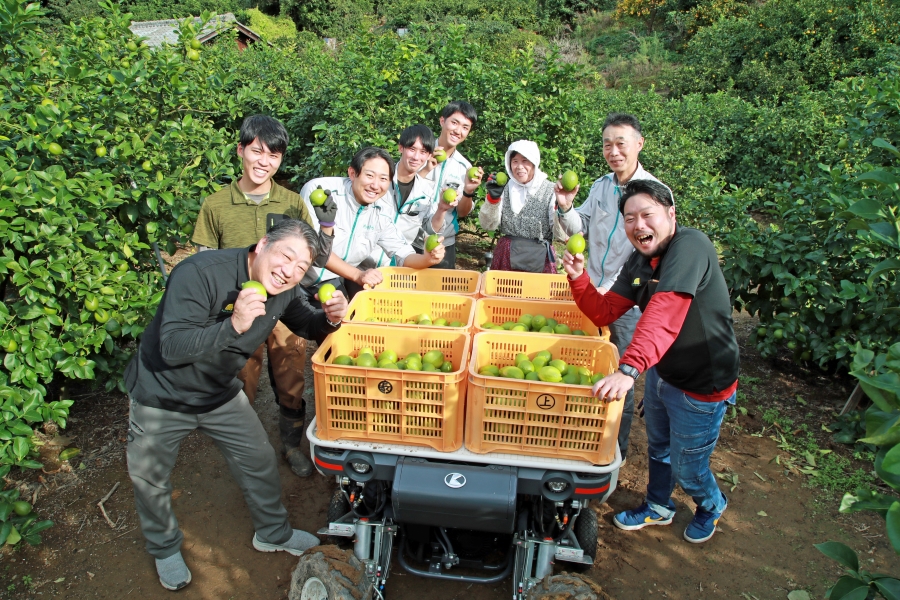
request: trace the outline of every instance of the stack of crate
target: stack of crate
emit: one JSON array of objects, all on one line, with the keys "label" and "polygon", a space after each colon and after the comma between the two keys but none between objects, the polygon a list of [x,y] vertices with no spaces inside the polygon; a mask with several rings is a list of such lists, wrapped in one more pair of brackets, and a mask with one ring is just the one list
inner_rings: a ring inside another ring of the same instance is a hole
[{"label": "stack of crate", "polygon": [[[594,398],[590,386],[520,380],[479,375],[481,367],[490,364],[500,367],[512,365],[515,355],[546,350],[573,366],[584,366],[593,372],[612,373],[618,365],[618,352],[608,341],[608,329],[599,329],[575,307],[565,276],[491,271],[482,275],[474,271],[421,269],[383,268],[384,282],[372,290],[359,293],[352,301],[342,328],[329,336],[313,356],[317,409],[318,436],[323,439],[351,439],[421,445],[450,453],[463,446],[475,453],[496,452],[583,460],[595,465],[613,462],[622,402],[607,403]],[[334,365],[333,357],[343,354],[354,355],[367,345],[377,353],[391,348],[401,355],[440,349],[452,364],[451,372],[441,373]],[[485,329],[484,324],[516,321],[524,314],[539,314],[584,332],[584,336]],[[411,317],[427,313],[433,323],[423,325],[411,322]],[[434,326],[438,318],[458,326]]]}]

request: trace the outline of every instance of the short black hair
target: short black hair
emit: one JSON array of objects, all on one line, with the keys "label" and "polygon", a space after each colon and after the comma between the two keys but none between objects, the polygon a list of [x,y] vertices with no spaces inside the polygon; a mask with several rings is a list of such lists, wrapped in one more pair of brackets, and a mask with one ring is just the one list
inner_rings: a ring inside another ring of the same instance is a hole
[{"label": "short black hair", "polygon": [[674,206],[674,200],[668,187],[657,181],[646,179],[637,179],[629,181],[622,189],[619,203],[619,212],[624,215],[624,207],[628,199],[638,194],[646,194],[651,197],[654,201],[666,207]]},{"label": "short black hair", "polygon": [[426,126],[421,124],[417,124],[406,128],[401,132],[398,143],[403,148],[411,148],[418,139],[420,141],[424,149],[430,153],[434,152],[436,141],[432,130]]},{"label": "short black hair", "polygon": [[641,125],[638,119],[633,114],[613,112],[608,114],[603,124],[601,131],[605,131],[606,128],[612,126],[621,126],[623,125],[632,127],[640,137],[642,133]]},{"label": "short black hair", "polygon": [[289,135],[283,124],[276,119],[265,115],[253,115],[244,119],[240,129],[239,142],[241,146],[246,147],[258,138],[270,151],[285,154],[289,141]]},{"label": "short black hair", "polygon": [[314,229],[306,222],[300,220],[287,218],[279,221],[267,232],[265,237],[270,244],[277,242],[288,237],[296,237],[304,240],[310,252],[310,265],[314,262],[319,252],[319,240],[318,235]]},{"label": "short black hair", "polygon": [[363,148],[354,155],[349,166],[358,175],[360,174],[364,164],[374,158],[382,158],[387,162],[391,181],[394,177],[395,164],[390,154],[385,149],[370,146]]},{"label": "short black hair", "polygon": [[469,103],[465,101],[454,101],[447,104],[443,109],[440,116],[446,119],[458,112],[462,114],[466,118],[471,121],[473,128],[477,121],[477,113],[474,107]]}]

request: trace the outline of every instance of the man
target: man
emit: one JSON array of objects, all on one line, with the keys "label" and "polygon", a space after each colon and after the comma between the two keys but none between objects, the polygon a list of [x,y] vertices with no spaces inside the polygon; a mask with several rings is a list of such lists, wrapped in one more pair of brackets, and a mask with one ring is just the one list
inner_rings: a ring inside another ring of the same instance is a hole
[{"label": "man", "polygon": [[[589,258],[587,267],[589,276],[601,294],[606,292],[616,280],[617,275],[634,249],[627,239],[618,207],[622,186],[634,179],[658,180],[640,165],[638,158],[644,144],[639,120],[631,114],[612,113],[607,116],[602,129],[603,155],[612,172],[595,181],[585,202],[573,212],[572,202],[558,201],[557,224],[567,236],[582,232],[588,242]],[[635,306],[609,325],[611,343],[616,345],[621,356],[630,343],[641,312]],[[630,433],[634,412],[634,392],[630,389],[625,400],[618,439],[623,462],[627,456]]]},{"label": "man", "polygon": [[[445,249],[441,244],[425,254],[417,254],[384,207],[385,199],[394,178],[394,163],[389,153],[382,148],[366,147],[357,152],[348,168],[348,178],[325,177],[312,180],[303,186],[301,193],[307,203],[313,190],[320,187],[329,191],[338,206],[334,232],[333,253],[352,267],[356,267],[380,248],[396,265],[419,269],[427,268],[440,263],[444,257]],[[315,285],[319,287],[326,282],[332,283],[338,289],[343,289],[347,281],[342,282],[336,273],[327,268],[316,268]],[[350,288],[347,295],[352,297],[358,289]]]},{"label": "man", "polygon": [[671,495],[677,482],[697,505],[694,517],[683,533],[686,541],[699,544],[711,538],[727,503],[709,466],[727,404],[735,401],[739,367],[739,352],[733,329],[731,300],[713,243],[700,231],[676,225],[674,202],[669,188],[654,180],[632,180],[623,191],[619,205],[628,239],[636,250],[627,260],[607,294],[599,293],[584,270],[584,256],[566,253],[563,262],[577,306],[598,326],[609,324],[637,304],[643,311],[631,342],[619,361],[619,371],[596,382],[593,393],[600,398],[617,402],[626,395],[641,372],[646,372],[644,404],[649,460],[649,480],[645,502],[637,508],[614,515],[613,523],[623,530],[635,530],[653,525],[671,525],[676,509]]},{"label": "man", "polygon": [[[237,377],[249,356],[264,342],[280,319],[294,334],[320,341],[338,328],[347,308],[346,298],[337,292],[319,311],[311,308],[298,284],[316,257],[319,245],[314,231],[304,222],[286,218],[275,225],[254,247],[199,253],[186,259],[174,268],[155,316],[144,333],[135,356],[126,367],[124,378],[131,402],[127,452],[129,474],[134,485],[136,506],[149,553],[154,556],[161,584],[168,590],[183,589],[192,579],[180,552],[183,536],[172,511],[170,475],[176,461],[181,441],[196,428],[211,437],[223,454],[249,506],[254,527],[253,548],[264,552],[283,551],[298,555],[319,542],[312,534],[291,528],[282,499],[275,452]],[[265,294],[256,287],[241,288],[249,281],[259,282]]]},{"label": "man", "polygon": [[[427,126],[419,124],[406,128],[401,132],[398,143],[400,158],[396,164],[395,173],[390,192],[378,201],[385,214],[391,217],[406,239],[415,249],[417,253],[423,253],[425,234],[422,226],[424,218],[431,213],[434,194],[434,184],[418,174],[432,157],[435,147],[435,139],[433,133]],[[390,265],[392,261],[379,247],[371,257],[375,267]]]},{"label": "man", "polygon": [[[454,101],[445,106],[439,119],[441,131],[435,152],[444,151],[447,159],[439,164],[433,156],[419,173],[434,184],[434,194],[432,200],[434,207],[441,212],[441,223],[435,229],[443,236],[446,249],[445,258],[434,268],[455,269],[456,265],[455,237],[459,230],[459,219],[465,217],[472,211],[475,190],[480,186],[483,176],[483,170],[479,166],[476,178],[470,178],[468,172],[473,166],[458,150],[458,146],[464,142],[477,121],[477,113],[472,105],[464,101]],[[440,197],[447,188],[454,188],[459,193],[455,201],[447,207]]]},{"label": "man", "polygon": [[[192,240],[200,249],[218,249],[245,248],[263,237],[274,222],[285,218],[298,219],[314,225],[309,211],[299,195],[277,184],[273,179],[279,168],[290,138],[285,128],[277,119],[263,115],[246,117],[241,126],[237,151],[242,163],[242,176],[231,184],[206,198],[201,206]],[[244,391],[252,404],[255,399],[262,366],[264,349],[268,349],[269,374],[279,409],[279,429],[283,454],[297,476],[304,477],[312,473],[312,463],[300,450],[306,411],[303,395],[305,384],[306,340],[293,334],[283,323],[277,323],[270,336],[252,355],[238,377],[244,384]],[[316,264],[322,266],[329,264],[343,274],[348,273],[346,265],[335,265],[340,260],[330,254],[336,206],[330,199],[325,204],[314,209],[321,226]],[[363,274],[354,269],[356,278],[363,280]],[[312,279],[307,279],[302,285],[312,284]]]}]

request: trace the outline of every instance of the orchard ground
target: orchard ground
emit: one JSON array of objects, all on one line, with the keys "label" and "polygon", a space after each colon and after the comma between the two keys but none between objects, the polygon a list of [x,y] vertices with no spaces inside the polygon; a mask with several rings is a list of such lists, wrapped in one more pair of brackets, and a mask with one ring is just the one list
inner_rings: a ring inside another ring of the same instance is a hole
[{"label": "orchard ground", "polygon": [[[900,562],[886,539],[883,520],[869,513],[842,515],[837,510],[847,477],[827,466],[829,457],[842,456],[848,473],[871,468],[871,460],[856,459],[852,448],[833,442],[827,429],[851,391],[850,381],[801,368],[786,358],[773,362],[760,359],[747,340],[758,323],[747,315],[735,314],[742,355],[741,409],[728,417],[711,465],[730,501],[715,536],[702,546],[683,541],[682,532],[690,519],[694,504],[679,491],[676,495],[678,513],[672,526],[625,532],[612,527],[612,514],[641,503],[647,479],[646,439],[642,420],[636,417],[628,460],[620,475],[618,488],[606,505],[594,505],[600,525],[600,543],[594,567],[587,573],[615,599],[786,598],[792,590],[806,590],[811,598],[820,598],[843,571],[812,546],[833,539],[856,549],[865,570],[898,574]],[[45,472],[12,472],[10,479],[34,504],[40,515],[55,522],[38,548],[24,544],[0,550],[0,598],[172,598],[159,584],[152,559],[144,550],[125,459],[128,406],[123,395],[85,392],[75,398],[68,429],[47,436],[41,454]],[[253,529],[242,496],[217,449],[205,436],[194,433],[184,441],[173,476],[173,506],[185,535],[183,554],[194,575],[192,583],[176,597],[187,599],[286,598],[296,558],[283,553],[263,554],[251,548]],[[299,480],[281,460],[283,497],[294,527],[314,531],[325,525],[326,508],[336,482],[318,474]],[[484,600],[509,597],[511,580],[488,586],[423,579],[405,573],[395,562],[387,589],[392,598],[411,600],[422,598]],[[276,408],[268,381],[263,377],[256,407],[273,443],[277,446]],[[474,268],[484,249],[461,239],[462,267]],[[56,458],[64,446],[81,448],[82,454],[68,466]],[[815,468],[821,472],[818,482],[835,486],[828,492],[803,473]],[[103,505],[110,521],[103,516],[97,503],[119,484]]]}]

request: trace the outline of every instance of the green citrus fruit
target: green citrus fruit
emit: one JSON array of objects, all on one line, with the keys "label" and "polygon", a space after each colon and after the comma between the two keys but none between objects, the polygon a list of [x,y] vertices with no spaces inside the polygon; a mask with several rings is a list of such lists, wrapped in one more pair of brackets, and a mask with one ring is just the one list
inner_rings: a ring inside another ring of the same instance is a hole
[{"label": "green citrus fruit", "polygon": [[26,516],[32,512],[32,506],[29,502],[20,500],[13,502],[13,509],[16,514],[20,516]]},{"label": "green citrus fruit", "polygon": [[141,167],[145,172],[148,172],[152,171],[152,164],[149,160],[145,160],[144,162],[143,160]]},{"label": "green citrus fruit", "polygon": [[345,366],[351,366],[355,363],[352,357],[348,355],[339,355],[333,360],[333,364]]},{"label": "green citrus fruit", "polygon": [[265,287],[259,282],[253,280],[249,280],[242,284],[242,289],[250,289],[254,290],[265,298],[267,298],[267,292]]},{"label": "green citrus fruit", "polygon": [[389,360],[391,362],[397,362],[399,357],[395,351],[388,349],[380,353],[377,357],[379,361],[385,360]]},{"label": "green citrus fruit", "polygon": [[190,42],[190,47],[195,50],[199,50],[202,46],[200,41],[197,39],[192,39]]},{"label": "green citrus fruit", "polygon": [[757,335],[760,337],[765,337],[768,330],[764,327],[759,327],[757,330]]},{"label": "green citrus fruit", "polygon": [[542,315],[534,315],[532,319],[531,326],[532,330],[539,330],[547,324],[547,319]]},{"label": "green citrus fruit", "polygon": [[534,365],[530,360],[526,359],[517,363],[516,366],[520,369],[525,373],[536,371]]},{"label": "green citrus fruit", "polygon": [[532,372],[526,372],[525,375],[525,380],[535,381],[539,381],[540,380],[538,372],[534,371],[530,371]]},{"label": "green citrus fruit", "polygon": [[362,347],[358,352],[358,356],[364,354],[369,354],[373,356],[374,357],[375,356],[374,352],[371,347]]},{"label": "green citrus fruit", "polygon": [[559,370],[552,366],[546,366],[541,368],[538,372],[538,376],[541,381],[548,382],[560,382],[562,379],[562,375]]},{"label": "green citrus fruit", "polygon": [[9,354],[13,353],[19,348],[18,344],[15,340],[11,340],[4,345],[4,351]]},{"label": "green citrus fruit", "polygon": [[560,359],[556,359],[549,361],[548,366],[555,368],[564,376],[568,371],[568,366],[566,362]]},{"label": "green citrus fruit", "polygon": [[538,371],[542,368],[547,365],[548,361],[546,357],[542,356],[535,356],[533,360],[531,361],[533,366],[536,371]]},{"label": "green citrus fruit", "polygon": [[487,365],[479,368],[479,375],[486,376],[493,376],[497,377],[500,376],[500,369],[493,365]]},{"label": "green citrus fruit", "polygon": [[467,171],[467,175],[469,179],[473,181],[477,179],[479,174],[479,171],[477,167],[472,167]]},{"label": "green citrus fruit", "polygon": [[516,379],[524,379],[525,375],[523,371],[517,367],[511,366],[506,366],[501,369],[500,373],[502,377]]},{"label": "green citrus fruit", "polygon": [[562,382],[568,384],[572,385],[576,385],[580,384],[581,376],[578,372],[573,370],[569,370],[562,378]]},{"label": "green citrus fruit", "polygon": [[94,38],[98,40],[103,40],[107,39],[107,35],[104,32],[100,31],[96,31],[94,34]]},{"label": "green citrus fruit", "polygon": [[594,374],[591,377],[591,383],[593,384],[600,380],[604,378],[604,374],[599,372]]},{"label": "green citrus fruit", "polygon": [[554,328],[548,325],[546,325],[538,330],[539,333],[554,333]]},{"label": "green citrus fruit", "polygon": [[773,333],[774,338],[779,340],[783,338],[784,334],[784,333],[783,329],[778,328],[780,329],[776,329]]},{"label": "green citrus fruit", "polygon": [[356,366],[369,368],[376,367],[378,363],[377,359],[371,354],[365,353],[367,354],[361,354],[357,357]]},{"label": "green citrus fruit", "polygon": [[109,320],[110,316],[109,312],[106,309],[100,308],[93,314],[94,318],[98,323],[105,324]]},{"label": "green citrus fruit", "polygon": [[323,303],[327,302],[332,299],[333,295],[336,290],[335,286],[331,284],[327,283],[319,287],[318,293],[319,302]]},{"label": "green citrus fruit", "polygon": [[60,144],[53,142],[48,145],[48,150],[50,154],[55,155],[60,155],[64,152]]},{"label": "green citrus fruit", "polygon": [[95,148],[95,153],[97,157],[105,157],[107,154],[107,150],[105,146],[99,146]]},{"label": "green citrus fruit", "polygon": [[496,183],[502,186],[507,184],[509,179],[506,173],[502,172],[498,172],[500,173],[497,173],[495,179]]},{"label": "green citrus fruit", "polygon": [[578,254],[583,253],[586,247],[586,242],[582,233],[576,233],[570,237],[568,241],[566,246],[568,250],[573,256]]},{"label": "green citrus fruit", "polygon": [[137,44],[132,40],[130,40],[130,41],[126,43],[126,49],[131,52],[135,52],[139,49],[138,48]]},{"label": "green citrus fruit", "polygon": [[444,150],[440,149],[440,150],[435,151],[433,156],[438,163],[440,163],[444,162],[447,158],[446,152]]},{"label": "green citrus fruit", "polygon": [[436,234],[432,234],[426,239],[425,244],[425,248],[426,252],[431,252],[440,244],[439,240],[439,236]]},{"label": "green citrus fruit", "polygon": [[187,51],[186,55],[188,59],[195,62],[200,60],[200,52],[195,49],[191,49]]},{"label": "green citrus fruit", "polygon": [[563,188],[567,191],[572,191],[577,187],[579,182],[577,174],[571,170],[567,170],[562,176],[561,181]]},{"label": "green citrus fruit", "polygon": [[11,546],[17,544],[21,540],[21,536],[15,526],[13,526],[6,540],[6,544]]},{"label": "green citrus fruit", "polygon": [[321,189],[315,189],[310,195],[310,203],[314,206],[320,206],[324,204],[327,198],[327,194]]},{"label": "green citrus fruit", "polygon": [[99,301],[96,296],[89,295],[86,298],[84,305],[86,310],[93,312],[97,310],[99,306]]},{"label": "green citrus fruit", "polygon": [[452,188],[448,188],[442,193],[442,198],[445,203],[449,204],[455,201],[457,197],[457,191]]},{"label": "green citrus fruit", "polygon": [[569,326],[564,323],[558,323],[554,329],[554,332],[559,335],[571,335],[571,330]]},{"label": "green citrus fruit", "polygon": [[428,364],[428,363],[432,364],[436,366],[440,366],[444,362],[445,358],[442,352],[438,350],[431,350],[426,352],[422,359],[422,362]]},{"label": "green citrus fruit", "polygon": [[452,372],[453,366],[452,362],[450,361],[446,361],[446,359],[442,365],[441,364],[440,370],[445,373],[447,373]]},{"label": "green citrus fruit", "polygon": [[423,368],[423,363],[421,359],[413,357],[406,359],[407,363],[407,369],[413,371],[421,371]]}]

